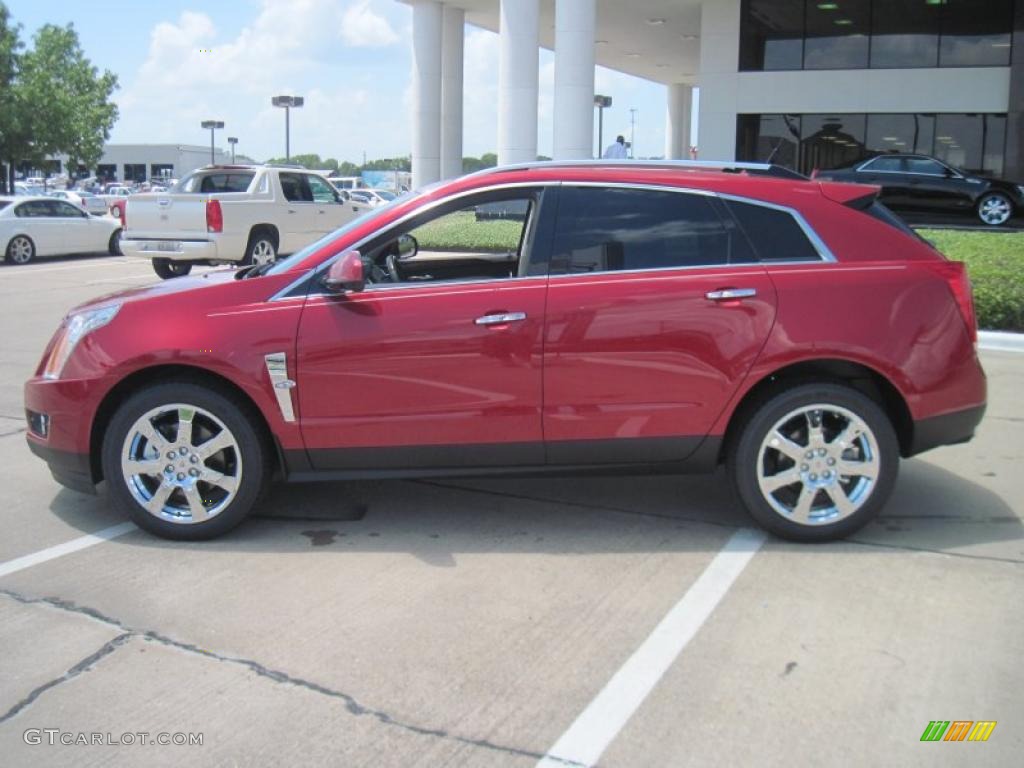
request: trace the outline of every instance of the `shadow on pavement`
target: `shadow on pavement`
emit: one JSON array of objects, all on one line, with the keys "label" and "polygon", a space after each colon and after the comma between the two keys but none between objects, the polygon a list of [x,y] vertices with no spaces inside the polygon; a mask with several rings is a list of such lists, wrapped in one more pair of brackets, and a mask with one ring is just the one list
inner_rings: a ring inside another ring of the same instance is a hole
[{"label": "shadow on pavement", "polygon": [[[113,546],[187,548],[233,552],[295,552],[304,551],[407,552],[435,565],[452,565],[454,554],[487,552],[560,554],[643,551],[646,546],[654,549],[716,551],[734,528],[753,525],[731,492],[723,470],[709,476],[580,477],[533,479],[386,481],[276,485],[251,518],[227,536],[210,542],[188,543],[165,541],[141,532],[113,541]],[[1023,523],[998,494],[936,466],[915,459],[903,462],[895,493],[881,516],[852,538],[853,542],[902,549],[941,550],[1024,540]],[[99,497],[85,497],[62,488],[51,501],[50,511],[84,532],[93,532],[101,526],[89,526],[88,507],[108,522],[110,502],[102,485]],[[807,545],[827,551],[828,545]]]}]

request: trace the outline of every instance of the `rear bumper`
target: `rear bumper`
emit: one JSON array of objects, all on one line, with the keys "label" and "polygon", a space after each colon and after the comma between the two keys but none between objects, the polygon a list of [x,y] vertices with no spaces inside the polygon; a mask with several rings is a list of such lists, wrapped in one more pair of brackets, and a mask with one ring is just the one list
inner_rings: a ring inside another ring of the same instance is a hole
[{"label": "rear bumper", "polygon": [[[151,239],[134,239],[130,237],[121,237],[121,249],[124,255],[149,259],[158,258],[165,258],[175,261],[232,260],[220,254],[217,242],[211,240],[197,241],[193,240]],[[167,247],[168,243],[173,244],[173,250],[158,250],[162,247]]]},{"label": "rear bumper", "polygon": [[971,439],[986,410],[985,403],[978,406],[914,421],[913,440],[907,455],[912,456],[939,446],[963,443]]},{"label": "rear bumper", "polygon": [[69,489],[88,494],[97,494],[91,468],[90,457],[86,454],[82,454],[59,450],[55,449],[36,440],[30,435],[27,439],[30,450],[36,455],[46,461],[52,475],[57,482]]}]

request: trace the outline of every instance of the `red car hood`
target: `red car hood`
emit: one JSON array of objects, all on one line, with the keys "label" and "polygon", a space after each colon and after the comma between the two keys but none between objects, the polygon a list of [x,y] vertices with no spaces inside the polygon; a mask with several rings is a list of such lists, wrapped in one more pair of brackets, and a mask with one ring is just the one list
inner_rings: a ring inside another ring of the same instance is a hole
[{"label": "red car hood", "polygon": [[227,267],[210,271],[200,275],[179,277],[167,280],[161,280],[148,285],[114,292],[100,296],[85,302],[73,308],[71,313],[116,302],[134,302],[186,292],[203,290],[233,282],[238,269]]}]

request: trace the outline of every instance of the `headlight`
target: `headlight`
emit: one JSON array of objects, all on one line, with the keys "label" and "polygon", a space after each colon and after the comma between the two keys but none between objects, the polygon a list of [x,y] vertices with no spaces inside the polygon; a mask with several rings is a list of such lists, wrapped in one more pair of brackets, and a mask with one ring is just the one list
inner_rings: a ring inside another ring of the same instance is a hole
[{"label": "headlight", "polygon": [[70,316],[60,330],[58,337],[47,359],[43,372],[43,377],[47,379],[58,379],[66,363],[79,341],[88,334],[108,324],[116,315],[122,304],[114,304],[99,308],[76,313]]}]

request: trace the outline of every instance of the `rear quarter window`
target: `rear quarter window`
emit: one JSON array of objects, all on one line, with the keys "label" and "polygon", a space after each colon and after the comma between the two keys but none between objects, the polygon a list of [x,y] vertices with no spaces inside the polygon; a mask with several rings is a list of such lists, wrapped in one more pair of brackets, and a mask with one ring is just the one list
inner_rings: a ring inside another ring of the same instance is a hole
[{"label": "rear quarter window", "polygon": [[803,229],[791,213],[767,206],[730,200],[725,200],[726,205],[750,241],[760,261],[765,262],[821,261],[822,257],[812,243]]},{"label": "rear quarter window", "polygon": [[235,172],[222,172],[195,174],[183,180],[177,191],[189,193],[247,192],[255,176],[255,172]]}]

